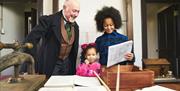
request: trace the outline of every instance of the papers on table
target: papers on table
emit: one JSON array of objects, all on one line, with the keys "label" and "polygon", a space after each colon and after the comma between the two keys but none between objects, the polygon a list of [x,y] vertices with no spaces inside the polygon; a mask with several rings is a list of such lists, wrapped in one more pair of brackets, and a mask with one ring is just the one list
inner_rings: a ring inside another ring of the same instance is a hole
[{"label": "papers on table", "polygon": [[97,86],[101,86],[101,84],[97,77],[86,77],[75,75],[74,75],[73,79],[74,77],[74,84],[80,86],[86,86],[90,87]]},{"label": "papers on table", "polygon": [[107,91],[105,87],[103,86],[95,86],[93,87],[76,87],[75,86],[74,91]]},{"label": "papers on table", "polygon": [[39,91],[74,91],[74,88],[72,87],[43,87],[38,90]]},{"label": "papers on table", "polygon": [[71,87],[69,86],[73,87],[74,85],[74,76],[70,76],[68,75],[66,76],[51,76],[48,80],[44,85],[46,87]]},{"label": "papers on table", "polygon": [[135,90],[138,91],[177,91],[172,89],[171,89],[157,85],[153,86],[144,88],[141,90]]},{"label": "papers on table", "polygon": [[40,88],[39,91],[106,91],[106,88],[103,86],[101,84],[97,77],[86,77],[75,75],[66,75],[64,76],[51,76],[45,84],[44,87]]},{"label": "papers on table", "polygon": [[108,52],[108,58],[107,67],[109,67],[120,62],[121,62],[125,61],[124,54],[128,52],[131,52],[132,48],[133,41],[132,40],[118,44],[110,46],[109,45]]},{"label": "papers on table", "polygon": [[51,87],[43,87],[38,90],[40,91],[106,91],[105,87],[104,86],[100,86],[88,87],[83,87],[77,86],[75,87],[53,87],[55,88]]},{"label": "papers on table", "polygon": [[97,77],[86,77],[75,75],[69,75],[65,76],[51,76],[45,84],[44,86],[47,87],[67,87],[71,86],[72,87],[76,85],[81,86],[90,86],[88,87],[93,86],[101,86],[101,85]]}]

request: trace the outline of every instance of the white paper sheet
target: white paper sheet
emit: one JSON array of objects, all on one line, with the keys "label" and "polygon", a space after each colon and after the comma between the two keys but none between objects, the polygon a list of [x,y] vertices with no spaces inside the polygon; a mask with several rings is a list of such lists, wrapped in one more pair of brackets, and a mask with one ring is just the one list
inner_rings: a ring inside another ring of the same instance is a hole
[{"label": "white paper sheet", "polygon": [[131,52],[132,48],[133,41],[132,40],[122,43],[110,46],[109,45],[108,52],[108,58],[107,67],[109,67],[120,62],[121,62],[125,61],[124,54],[128,52]]},{"label": "white paper sheet", "polygon": [[38,90],[39,91],[74,91],[74,88],[72,87],[43,87]]},{"label": "white paper sheet", "polygon": [[95,86],[101,86],[101,85],[97,77],[86,77],[75,75],[74,78],[74,83],[75,85],[84,86],[92,87]]},{"label": "white paper sheet", "polygon": [[90,86],[88,87],[93,86],[101,86],[101,85],[97,77],[86,77],[75,75],[69,75],[65,76],[51,76],[45,84],[44,86],[47,87],[73,87],[77,85],[80,86]]},{"label": "white paper sheet", "polygon": [[147,87],[140,90],[135,90],[138,91],[175,91],[177,90],[170,89],[162,86],[156,85],[155,86]]},{"label": "white paper sheet", "polygon": [[105,87],[104,86],[100,86],[86,87],[77,86],[75,87],[43,87],[38,90],[39,91],[107,91]]},{"label": "white paper sheet", "polygon": [[73,87],[74,85],[74,75],[68,75],[64,76],[51,76],[48,80],[44,85],[46,87]]},{"label": "white paper sheet", "polygon": [[86,87],[82,87],[76,86],[78,87],[74,87],[74,91],[107,91],[105,87],[104,86],[100,86]]}]

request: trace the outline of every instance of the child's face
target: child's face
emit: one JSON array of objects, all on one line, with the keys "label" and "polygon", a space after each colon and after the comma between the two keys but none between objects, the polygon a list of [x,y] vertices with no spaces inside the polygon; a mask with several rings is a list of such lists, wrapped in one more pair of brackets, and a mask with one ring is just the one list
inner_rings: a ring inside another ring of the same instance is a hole
[{"label": "child's face", "polygon": [[96,53],[96,49],[95,48],[91,48],[89,49],[88,49],[85,56],[86,56],[86,59],[90,62],[88,63],[92,63],[95,62],[97,57]]},{"label": "child's face", "polygon": [[113,20],[110,18],[105,18],[103,23],[104,31],[107,33],[112,33],[113,32],[115,28]]}]

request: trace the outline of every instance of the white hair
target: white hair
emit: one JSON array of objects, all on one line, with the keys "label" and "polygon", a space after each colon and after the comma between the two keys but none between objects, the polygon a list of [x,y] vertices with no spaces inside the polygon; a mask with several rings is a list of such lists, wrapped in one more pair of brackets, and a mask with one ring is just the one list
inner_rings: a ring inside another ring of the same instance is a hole
[{"label": "white hair", "polygon": [[72,4],[75,3],[79,4],[79,0],[65,0],[63,6],[63,8],[67,7],[67,6]]}]

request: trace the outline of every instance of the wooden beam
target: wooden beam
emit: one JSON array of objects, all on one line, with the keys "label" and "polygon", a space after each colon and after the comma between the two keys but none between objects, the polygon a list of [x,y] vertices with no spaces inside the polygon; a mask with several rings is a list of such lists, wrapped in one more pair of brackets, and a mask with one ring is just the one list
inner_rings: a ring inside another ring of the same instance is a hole
[{"label": "wooden beam", "polygon": [[54,13],[58,12],[59,8],[59,2],[58,1],[60,0],[53,0],[53,13]]}]

